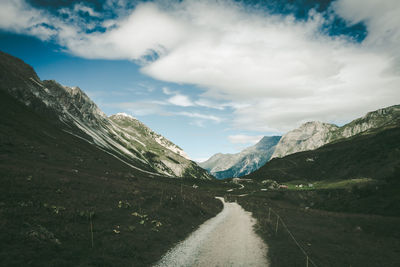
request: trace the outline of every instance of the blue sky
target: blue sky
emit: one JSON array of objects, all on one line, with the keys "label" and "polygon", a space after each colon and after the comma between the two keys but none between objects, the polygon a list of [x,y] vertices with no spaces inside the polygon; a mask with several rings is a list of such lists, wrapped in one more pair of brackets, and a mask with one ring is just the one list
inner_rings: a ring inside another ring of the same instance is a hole
[{"label": "blue sky", "polygon": [[0,50],[21,58],[34,67],[41,79],[54,79],[65,85],[78,86],[86,92],[108,116],[122,111],[134,116],[181,147],[195,160],[204,160],[217,152],[234,153],[256,142],[264,135],[281,134],[307,121],[315,120],[343,124],[372,110],[399,103],[400,67],[400,30],[400,5],[398,1],[348,0],[326,1],[299,0],[251,1],[133,1],[117,0],[95,1],[5,0],[0,2]]}]

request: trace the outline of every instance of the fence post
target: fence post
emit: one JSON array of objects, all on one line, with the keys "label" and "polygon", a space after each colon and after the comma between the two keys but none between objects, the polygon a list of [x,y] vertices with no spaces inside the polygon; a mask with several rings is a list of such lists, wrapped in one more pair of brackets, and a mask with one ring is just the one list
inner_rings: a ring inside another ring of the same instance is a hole
[{"label": "fence post", "polygon": [[270,221],[271,208],[269,208],[268,219]]},{"label": "fence post", "polygon": [[275,230],[276,232],[277,235],[278,227],[279,219],[279,215],[277,215],[276,228]]},{"label": "fence post", "polygon": [[309,259],[307,255],[306,258],[306,267],[309,267]]},{"label": "fence post", "polygon": [[91,239],[91,246],[93,250],[94,244],[93,229],[92,216],[92,212],[90,211],[89,213],[90,223]]},{"label": "fence post", "polygon": [[183,189],[183,185],[181,182],[181,191],[180,189],[181,193],[181,199],[183,204],[184,204],[184,200]]}]

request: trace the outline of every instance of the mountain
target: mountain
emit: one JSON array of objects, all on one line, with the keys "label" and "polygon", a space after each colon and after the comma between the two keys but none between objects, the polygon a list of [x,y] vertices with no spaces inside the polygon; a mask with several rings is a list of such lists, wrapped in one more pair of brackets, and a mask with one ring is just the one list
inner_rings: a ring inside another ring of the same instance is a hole
[{"label": "mountain", "polygon": [[[156,173],[147,165],[133,159],[122,160],[106,149],[88,142],[89,136],[85,136],[77,127],[68,127],[55,116],[53,111],[44,107],[43,112],[38,112],[33,109],[33,101],[29,107],[9,94],[6,86],[14,86],[8,80],[12,73],[3,76],[4,70],[0,70],[0,239],[1,243],[0,256],[0,266],[152,266],[175,244],[179,242],[205,221],[214,216],[222,210],[222,203],[214,198],[214,194],[200,189],[215,186],[217,180],[181,179],[170,179]],[[197,189],[192,188],[193,182],[200,187]]]},{"label": "mountain", "polygon": [[203,179],[213,179],[210,175],[194,162],[187,159],[187,155],[178,147],[162,136],[153,132],[146,126],[135,119],[126,116],[116,115],[108,118],[86,94],[78,87],[72,87],[64,86],[52,80],[41,81],[33,69],[21,60],[0,51],[0,75],[1,89],[35,111],[52,120],[55,125],[64,131],[93,145],[116,158],[132,168],[155,175],[163,175],[175,177],[191,177]]},{"label": "mountain", "polygon": [[389,127],[339,140],[325,145],[317,149],[300,152],[280,158],[276,158],[272,159],[261,168],[245,177],[260,180],[271,179],[280,182],[284,182],[294,180],[299,180],[314,181],[331,179],[335,180],[357,178],[368,178],[381,180],[388,179],[394,179],[398,181],[398,177],[400,174],[400,124]]},{"label": "mountain", "polygon": [[285,134],[277,145],[274,153],[271,158],[278,158],[298,152],[316,149],[326,144],[354,136],[358,134],[365,134],[371,131],[378,131],[393,127],[400,123],[400,105],[397,105],[370,112],[361,118],[353,120],[353,121],[341,127],[331,124],[319,122],[308,122],[300,126],[300,127]]},{"label": "mountain", "polygon": [[281,157],[301,151],[312,150],[317,148],[329,142],[330,133],[338,129],[336,125],[320,122],[316,121],[317,122],[308,122],[302,125],[298,128],[287,133],[283,136],[277,145],[273,154],[271,158]]},{"label": "mountain", "polygon": [[199,164],[202,167],[207,170],[218,179],[222,179],[234,177],[239,177],[250,173],[256,170],[265,164],[270,158],[275,149],[276,144],[278,143],[281,137],[279,136],[265,136],[256,144],[243,150],[239,153],[233,154],[223,154],[219,153],[214,155],[206,161]]},{"label": "mountain", "polygon": [[131,146],[140,151],[151,164],[155,168],[167,175],[172,175],[180,177],[191,177],[205,179],[212,179],[202,168],[200,168],[197,164],[190,160],[187,154],[179,147],[164,137],[154,132],[144,124],[133,117],[124,113],[119,113],[108,118],[123,131],[123,138],[128,141],[127,146]]}]

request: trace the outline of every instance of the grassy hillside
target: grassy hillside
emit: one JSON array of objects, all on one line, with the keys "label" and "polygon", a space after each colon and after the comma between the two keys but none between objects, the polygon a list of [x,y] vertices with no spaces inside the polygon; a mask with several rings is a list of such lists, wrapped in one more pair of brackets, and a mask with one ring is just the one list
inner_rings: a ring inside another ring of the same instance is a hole
[{"label": "grassy hillside", "polygon": [[135,170],[79,138],[59,130],[51,121],[37,114],[0,90],[0,240],[2,244],[0,252],[0,266],[146,266],[159,259],[162,254],[175,243],[182,239],[202,222],[219,212],[222,206],[211,194],[205,191],[192,188],[193,180],[178,180],[154,177]]},{"label": "grassy hillside", "polygon": [[246,177],[258,180],[271,179],[283,182],[297,180],[316,181],[330,179],[370,178],[375,179],[397,179],[400,173],[400,127],[386,129],[381,132],[364,135],[359,135],[337,143],[329,144],[315,150],[296,153],[282,158],[273,159],[258,170]]}]

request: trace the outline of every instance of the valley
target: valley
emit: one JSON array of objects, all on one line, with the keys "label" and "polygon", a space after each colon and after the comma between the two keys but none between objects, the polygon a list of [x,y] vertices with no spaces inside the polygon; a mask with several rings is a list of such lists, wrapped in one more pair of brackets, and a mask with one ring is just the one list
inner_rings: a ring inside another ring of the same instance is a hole
[{"label": "valley", "polygon": [[199,165],[190,159],[182,149],[135,118],[125,113],[106,116],[80,88],[63,86],[55,81],[41,81],[33,69],[22,61],[5,53],[0,53],[0,239],[2,243],[0,252],[1,266],[153,266],[212,266],[216,265],[303,266],[308,262],[312,266],[398,266],[400,246],[400,182],[400,110],[398,105],[376,110],[341,127],[318,122],[306,123],[282,136],[264,136],[259,142],[237,154],[217,154]]}]

